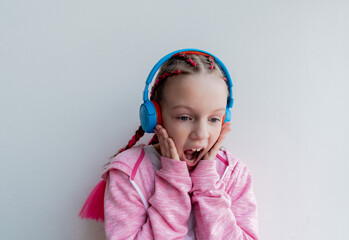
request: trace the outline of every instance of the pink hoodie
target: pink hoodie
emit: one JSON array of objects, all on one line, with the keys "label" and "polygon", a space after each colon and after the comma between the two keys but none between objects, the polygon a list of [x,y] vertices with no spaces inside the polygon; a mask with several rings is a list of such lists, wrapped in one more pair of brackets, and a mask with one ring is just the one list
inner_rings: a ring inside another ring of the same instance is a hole
[{"label": "pink hoodie", "polygon": [[215,160],[201,160],[193,172],[189,173],[185,162],[161,157],[161,170],[155,171],[151,160],[144,152],[144,143],[117,155],[102,176],[107,182],[104,199],[105,232],[108,240],[125,239],[184,239],[188,231],[188,222],[192,206],[196,222],[195,231],[197,239],[209,239],[258,240],[258,220],[256,199],[253,192],[252,177],[248,167],[225,151],[220,151]]}]

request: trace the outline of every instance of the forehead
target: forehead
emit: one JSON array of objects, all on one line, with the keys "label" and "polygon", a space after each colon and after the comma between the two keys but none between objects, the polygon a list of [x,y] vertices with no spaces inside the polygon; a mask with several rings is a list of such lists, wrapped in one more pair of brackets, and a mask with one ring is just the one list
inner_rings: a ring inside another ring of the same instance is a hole
[{"label": "forehead", "polygon": [[202,111],[207,112],[215,110],[221,108],[225,109],[227,102],[228,91],[227,86],[223,79],[219,77],[214,74],[190,74],[186,75],[179,75],[169,78],[164,86],[163,99],[165,107],[171,110],[175,107],[180,105],[182,106],[186,106],[197,111],[202,112]]}]

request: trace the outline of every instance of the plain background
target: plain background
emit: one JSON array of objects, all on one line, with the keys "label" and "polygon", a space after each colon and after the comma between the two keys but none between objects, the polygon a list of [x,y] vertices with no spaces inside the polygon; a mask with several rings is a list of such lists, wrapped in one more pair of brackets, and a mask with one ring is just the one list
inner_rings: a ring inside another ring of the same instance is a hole
[{"label": "plain background", "polygon": [[283,0],[245,1],[51,1],[2,1],[0,3],[0,154],[1,161],[0,174],[0,227],[1,239],[67,240],[71,239],[104,240],[103,224],[79,219],[78,212],[93,186],[98,182],[108,157],[125,145],[139,125],[138,111],[146,77],[153,66],[161,57],[174,50],[191,47],[206,50],[219,57],[229,69],[233,78],[235,102],[232,112],[232,130],[225,142],[226,148],[249,166],[254,178],[254,188],[258,203],[261,239],[272,240],[349,239],[348,217],[349,213],[348,173],[349,101],[349,3],[344,0],[315,0],[290,1]]}]

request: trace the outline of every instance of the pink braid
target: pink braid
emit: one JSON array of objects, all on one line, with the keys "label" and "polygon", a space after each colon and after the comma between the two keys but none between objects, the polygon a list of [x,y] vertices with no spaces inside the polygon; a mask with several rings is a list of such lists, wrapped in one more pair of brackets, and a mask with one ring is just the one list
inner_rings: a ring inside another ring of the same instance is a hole
[{"label": "pink braid", "polygon": [[184,59],[194,67],[196,67],[197,63],[196,63],[187,55],[183,53],[180,53],[177,55],[174,56],[178,56]]},{"label": "pink braid", "polygon": [[172,75],[179,74],[180,72],[179,68],[178,70],[177,70],[170,72],[165,73],[157,78],[157,79],[154,85],[157,85],[159,81],[172,76]]},{"label": "pink braid", "polygon": [[[214,65],[215,63],[214,58],[211,56],[209,56],[210,66],[209,68],[210,70],[216,67]],[[227,81],[227,78],[223,76],[224,77],[222,77],[225,82]]]},{"label": "pink braid", "polygon": [[118,154],[130,148],[136,144],[137,142],[144,134],[145,133],[142,127],[143,126],[140,126],[126,146],[118,151],[118,153],[117,153],[112,157],[114,157]]},{"label": "pink braid", "polygon": [[174,75],[179,74],[181,72],[179,68],[178,70],[175,70],[171,72],[167,72],[158,77],[155,82],[151,90],[151,94],[150,95],[152,99],[153,96],[155,87],[159,84],[159,82]]},{"label": "pink braid", "polygon": [[214,58],[211,56],[209,56],[210,64],[211,64],[209,68],[209,69],[213,69],[214,67]]},{"label": "pink braid", "polygon": [[158,139],[156,134],[154,134],[152,138],[149,142],[148,145],[155,145],[153,144],[159,143]]}]

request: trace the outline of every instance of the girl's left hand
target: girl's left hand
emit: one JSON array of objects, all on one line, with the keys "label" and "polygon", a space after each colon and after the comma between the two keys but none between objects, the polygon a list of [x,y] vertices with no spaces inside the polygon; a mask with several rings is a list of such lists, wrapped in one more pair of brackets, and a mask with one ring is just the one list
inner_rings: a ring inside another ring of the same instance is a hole
[{"label": "girl's left hand", "polygon": [[209,151],[209,152],[206,153],[203,159],[204,160],[214,160],[218,152],[222,145],[222,143],[224,139],[227,134],[227,133],[231,131],[230,124],[230,122],[227,122],[223,124],[220,135],[217,140],[216,142]]},{"label": "girl's left hand", "polygon": [[176,160],[180,161],[176,147],[174,142],[172,138],[170,137],[169,136],[166,129],[160,125],[157,125],[154,131],[156,134],[158,138],[160,146],[160,148],[162,156]]}]

